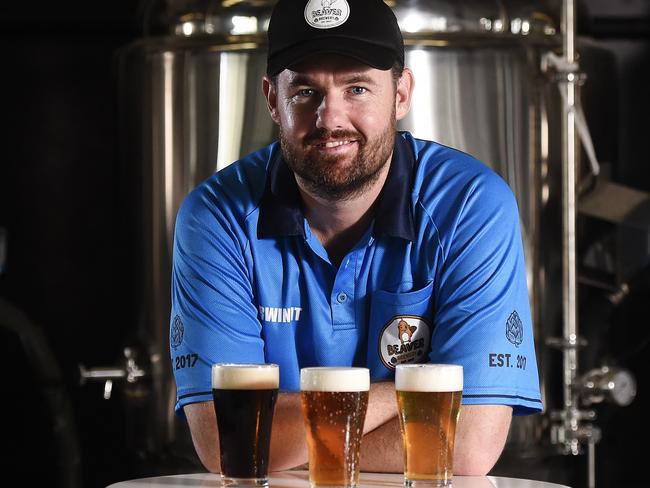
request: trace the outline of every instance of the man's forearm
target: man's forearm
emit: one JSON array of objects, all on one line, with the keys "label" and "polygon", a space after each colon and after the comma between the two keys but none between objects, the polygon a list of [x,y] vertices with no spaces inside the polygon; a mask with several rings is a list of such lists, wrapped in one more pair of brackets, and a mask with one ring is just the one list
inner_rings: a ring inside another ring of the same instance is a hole
[{"label": "man's forearm", "polygon": [[390,382],[380,382],[371,384],[369,395],[368,410],[367,408],[366,419],[364,425],[364,435],[366,435],[397,417],[397,410],[396,397],[394,383]]},{"label": "man's forearm", "polygon": [[[456,437],[454,468],[455,473],[469,475],[486,474],[498,459],[506,439],[511,415],[511,408],[503,406],[462,406]],[[361,469],[365,471],[384,472],[403,472],[403,447],[399,426],[394,388],[393,383],[378,383],[371,386],[361,451]],[[299,393],[281,393],[276,404],[271,441],[270,470],[274,471],[288,469],[305,464],[308,458],[306,436],[302,414]],[[205,467],[212,472],[219,472],[219,449],[215,415],[212,402],[187,405],[185,410],[196,450]]]},{"label": "man's forearm", "polygon": [[[305,464],[308,459],[306,436],[300,402],[300,393],[283,393],[279,394],[275,409],[270,450],[270,470],[274,471],[288,469]],[[219,447],[217,426],[212,402],[205,402],[185,406],[185,411],[196,451],[205,467],[212,472],[219,472]],[[396,408],[394,386],[391,382],[372,384],[369,394],[369,404],[364,425],[364,433],[373,432],[396,416]],[[374,434],[371,439],[380,438],[379,434]]]},{"label": "man's forearm", "polygon": [[395,417],[381,426],[365,435],[362,442],[361,449],[360,465],[362,471],[371,472],[402,473],[404,464],[403,447],[398,417]]},{"label": "man's forearm", "polygon": [[[454,455],[454,473],[458,475],[485,475],[490,471],[500,456],[507,436],[511,415],[511,408],[506,406],[486,405],[482,406],[462,406],[456,433]],[[373,472],[403,472],[404,462],[403,444],[398,417],[393,419],[365,435],[362,442],[361,453],[361,470]]]},{"label": "man's forearm", "polygon": [[[304,464],[307,460],[307,450],[299,393],[280,393],[276,404],[272,429],[270,459],[270,470],[274,471],[288,469]],[[218,432],[213,402],[204,402],[187,405],[184,409],[190,429],[195,449],[205,468],[217,474],[220,470]]]},{"label": "man's forearm", "polygon": [[308,459],[306,436],[300,402],[300,393],[280,393],[275,409],[270,451],[270,471],[276,471],[290,469],[306,463]]},{"label": "man's forearm", "polygon": [[[299,393],[284,393],[279,396],[274,416],[274,421],[271,445],[271,470],[279,470],[292,468],[306,463],[308,459],[307,445]],[[381,442],[384,434],[374,432],[396,419],[397,412],[394,385],[391,381],[372,384],[369,393],[369,400],[364,427],[364,442],[369,433],[372,434],[369,443],[377,438],[377,443]]]},{"label": "man's forearm", "polygon": [[364,435],[361,447],[361,454],[360,463],[362,471],[377,472],[401,472],[403,468],[402,440],[397,415],[397,404],[394,383],[390,382],[373,383],[371,386],[368,410],[364,427]]},{"label": "man's forearm", "polygon": [[455,436],[454,469],[454,474],[479,476],[486,475],[493,467],[501,454],[507,438],[512,415],[512,408],[504,405],[469,405],[461,407],[460,416]]}]

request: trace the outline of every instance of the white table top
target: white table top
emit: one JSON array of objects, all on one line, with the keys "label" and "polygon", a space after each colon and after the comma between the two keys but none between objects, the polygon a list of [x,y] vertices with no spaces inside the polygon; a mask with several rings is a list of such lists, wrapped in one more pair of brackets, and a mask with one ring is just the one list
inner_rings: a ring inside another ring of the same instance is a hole
[{"label": "white table top", "polygon": [[[206,488],[217,488],[221,486],[220,476],[208,473],[197,473],[138,479],[111,484],[108,488],[178,488],[183,487]],[[454,476],[453,481],[453,488],[570,488],[563,485],[539,481],[490,476],[484,477],[476,477]],[[270,474],[269,481],[270,488],[309,488],[308,471],[287,471]],[[398,488],[403,487],[403,474],[360,473],[360,488]]]}]

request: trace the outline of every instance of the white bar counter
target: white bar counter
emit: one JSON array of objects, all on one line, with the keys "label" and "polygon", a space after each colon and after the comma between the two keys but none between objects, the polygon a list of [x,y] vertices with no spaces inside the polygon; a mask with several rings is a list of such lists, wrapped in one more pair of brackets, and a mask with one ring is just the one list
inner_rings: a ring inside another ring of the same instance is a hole
[{"label": "white bar counter", "polygon": [[[137,479],[110,484],[108,488],[179,488],[183,487],[206,488],[216,488],[221,486],[220,476],[208,473],[196,473]],[[492,476],[478,477],[454,476],[453,481],[453,488],[570,488],[566,486],[548,482]],[[309,488],[308,471],[286,471],[282,472],[271,473],[269,479],[269,488]],[[403,487],[403,474],[361,473],[360,478],[359,488],[398,488]]]}]

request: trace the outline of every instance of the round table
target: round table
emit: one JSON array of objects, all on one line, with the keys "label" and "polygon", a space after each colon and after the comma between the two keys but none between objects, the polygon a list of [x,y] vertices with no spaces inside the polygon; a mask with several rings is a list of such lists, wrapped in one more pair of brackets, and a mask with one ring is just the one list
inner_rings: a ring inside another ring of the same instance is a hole
[{"label": "round table", "polygon": [[[220,476],[208,473],[197,473],[137,479],[112,484],[107,488],[176,488],[183,487],[206,488],[215,488],[221,486]],[[546,482],[493,476],[479,477],[455,476],[453,480],[453,488],[570,488],[563,485]],[[269,480],[270,488],[309,488],[308,471],[286,471],[284,472],[271,473]],[[398,488],[403,486],[403,474],[361,473],[359,488]]]}]

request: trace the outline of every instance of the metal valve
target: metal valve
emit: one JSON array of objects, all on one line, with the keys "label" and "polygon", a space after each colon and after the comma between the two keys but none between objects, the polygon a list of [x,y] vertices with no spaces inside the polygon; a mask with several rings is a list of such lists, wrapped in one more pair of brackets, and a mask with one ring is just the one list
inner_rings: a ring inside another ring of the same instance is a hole
[{"label": "metal valve", "polygon": [[104,392],[103,396],[107,401],[111,397],[113,385],[113,381],[126,379],[127,383],[134,384],[141,378],[145,377],[147,373],[144,369],[140,368],[136,362],[137,355],[134,349],[127,347],[123,350],[124,358],[124,365],[116,367],[99,367],[88,369],[83,365],[79,364],[79,381],[82,386],[88,381],[95,382],[104,382]]},{"label": "metal valve", "polygon": [[631,372],[625,369],[606,366],[602,366],[586,373],[578,382],[578,389],[582,399],[588,405],[605,401],[612,403],[619,406],[626,406],[632,403],[637,393],[636,381]]}]

